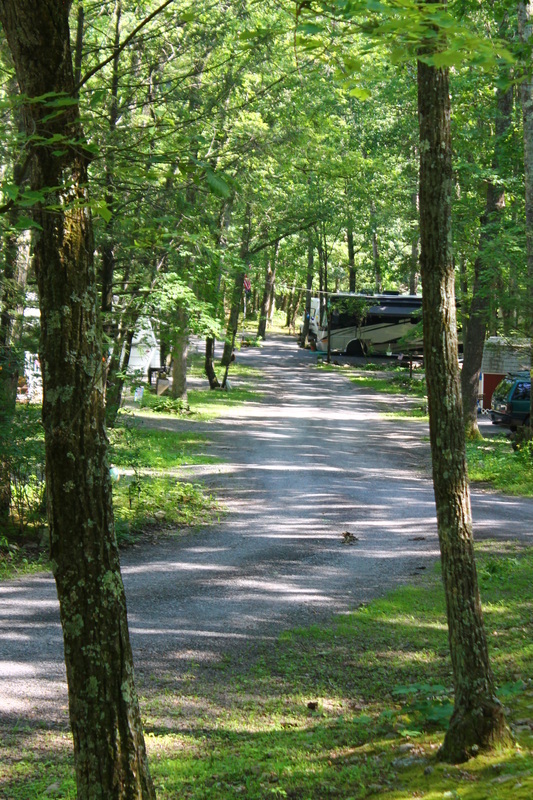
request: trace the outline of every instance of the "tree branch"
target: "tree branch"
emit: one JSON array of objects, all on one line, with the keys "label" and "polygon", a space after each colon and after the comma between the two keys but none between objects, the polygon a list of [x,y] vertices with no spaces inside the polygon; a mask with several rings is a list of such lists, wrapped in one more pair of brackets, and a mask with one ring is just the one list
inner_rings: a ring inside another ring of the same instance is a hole
[{"label": "tree branch", "polygon": [[272,246],[281,240],[285,238],[301,231],[307,230],[311,227],[316,224],[316,219],[308,223],[300,225],[293,229],[280,234],[265,243],[256,245],[255,247],[249,249],[249,255],[254,255],[270,246]]},{"label": "tree branch", "polygon": [[136,36],[141,30],[167,7],[172,4],[176,0],[166,0],[162,4],[143,20],[134,29],[116,49],[114,47],[112,54],[106,59],[99,63],[87,73],[83,77],[75,88],[76,94],[82,86],[95,74],[119,55]]}]

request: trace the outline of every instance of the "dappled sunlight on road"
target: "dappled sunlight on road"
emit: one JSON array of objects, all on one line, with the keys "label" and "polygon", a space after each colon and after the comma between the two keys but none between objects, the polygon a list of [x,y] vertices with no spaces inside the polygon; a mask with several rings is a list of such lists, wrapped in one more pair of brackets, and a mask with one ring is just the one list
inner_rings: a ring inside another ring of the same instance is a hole
[{"label": "dappled sunlight on road", "polygon": [[[124,551],[122,569],[127,596],[130,630],[140,693],[154,681],[168,680],[178,690],[192,663],[215,663],[227,649],[275,639],[280,630],[328,620],[334,612],[347,612],[430,569],[439,555],[426,423],[385,418],[384,413],[401,398],[378,396],[349,382],[343,373],[315,369],[316,355],[299,350],[289,338],[273,337],[261,351],[240,352],[238,358],[264,371],[264,400],[231,410],[215,421],[194,424],[195,431],[209,432],[209,452],[218,463],[177,468],[172,473],[202,483],[219,498],[226,511],[221,521],[209,528]],[[54,582],[48,575],[0,585],[0,708],[7,721],[24,720],[30,709],[48,723],[67,725],[67,703],[60,628]],[[513,532],[533,539],[531,502],[476,491],[473,503],[476,535],[505,540]],[[191,421],[144,419],[144,424],[179,432],[191,428]]]}]

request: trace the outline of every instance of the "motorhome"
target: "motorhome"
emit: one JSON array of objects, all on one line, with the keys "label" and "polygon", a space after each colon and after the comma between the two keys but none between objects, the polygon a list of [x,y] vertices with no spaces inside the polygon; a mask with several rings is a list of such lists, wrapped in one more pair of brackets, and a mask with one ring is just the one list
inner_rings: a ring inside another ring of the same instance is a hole
[{"label": "motorhome", "polygon": [[317,334],[317,350],[324,352],[340,352],[349,355],[387,355],[403,353],[422,353],[423,347],[421,328],[416,326],[421,321],[422,305],[422,297],[417,295],[385,294],[376,295],[348,293],[330,294]]}]

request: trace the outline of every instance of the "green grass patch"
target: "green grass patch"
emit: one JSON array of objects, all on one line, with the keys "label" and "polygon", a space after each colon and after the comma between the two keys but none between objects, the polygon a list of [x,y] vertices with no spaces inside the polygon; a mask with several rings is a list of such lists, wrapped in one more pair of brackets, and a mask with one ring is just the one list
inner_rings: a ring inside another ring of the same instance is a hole
[{"label": "green grass patch", "polygon": [[140,535],[149,532],[175,531],[176,528],[189,527],[211,522],[214,516],[220,515],[220,509],[214,497],[206,493],[201,485],[183,482],[170,478],[142,476],[124,476],[113,486],[113,499],[116,532],[119,543],[128,543],[135,540]]},{"label": "green grass patch", "polygon": [[[377,796],[386,800],[445,800],[530,800],[533,783],[533,550],[507,544],[486,542],[476,548],[485,619],[493,670],[517,745],[455,766],[440,763],[435,756],[445,731],[453,697],[444,601],[438,569],[429,570],[422,585],[402,588],[349,614],[338,616],[333,624],[288,631],[274,641],[263,642],[202,665],[192,662],[179,676],[172,672],[150,687],[142,702],[150,761],[159,800],[208,800],[286,798],[294,800],[355,799]],[[1,792],[17,800],[44,799],[42,764],[18,742],[16,762],[3,759]],[[46,752],[47,783],[61,786],[56,795],[74,800],[75,791],[61,747]]]},{"label": "green grass patch", "polygon": [[427,389],[424,377],[416,377],[410,378],[406,371],[397,369],[389,374],[381,377],[372,375],[358,375],[350,376],[350,381],[360,388],[367,388],[377,392],[388,394],[408,394],[412,396],[424,398],[427,394]]},{"label": "green grass patch", "polygon": [[506,437],[500,436],[494,438],[467,442],[468,471],[470,480],[485,483],[496,489],[508,494],[529,497],[533,496],[533,452],[531,447],[525,447],[517,451],[513,450],[511,442]]},{"label": "green grass patch", "polygon": [[[156,414],[163,417],[182,417],[192,421],[204,421],[212,419],[224,414],[227,410],[247,402],[256,401],[262,396],[257,390],[258,379],[262,377],[261,371],[236,361],[232,363],[228,377],[228,386],[225,390],[219,389],[211,390],[205,378],[205,385],[200,388],[189,388],[188,393],[188,404],[186,408],[181,401],[174,400],[165,394],[159,397],[146,387],[144,392],[142,401],[139,406],[134,405],[133,410],[136,416]],[[191,374],[196,377],[206,378],[196,356],[191,363]],[[224,369],[218,365],[217,370],[219,380],[223,381]]]},{"label": "green grass patch", "polygon": [[131,416],[119,418],[119,424],[109,432],[111,444],[111,461],[116,468],[123,468],[169,470],[184,465],[213,463],[213,457],[208,454],[209,441],[206,435],[189,430],[184,431],[146,427],[141,427]]}]

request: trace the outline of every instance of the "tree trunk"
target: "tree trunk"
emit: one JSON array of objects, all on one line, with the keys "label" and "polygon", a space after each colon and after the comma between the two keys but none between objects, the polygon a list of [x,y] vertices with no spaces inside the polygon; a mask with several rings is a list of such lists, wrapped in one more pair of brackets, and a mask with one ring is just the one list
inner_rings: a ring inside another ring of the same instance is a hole
[{"label": "tree trunk", "polygon": [[355,293],[356,289],[355,253],[354,245],[353,224],[351,219],[348,221],[347,232],[348,259],[349,279],[349,291]]},{"label": "tree trunk", "polygon": [[[474,266],[474,277],[471,302],[463,338],[464,358],[461,374],[461,383],[466,437],[472,439],[481,438],[477,418],[477,407],[479,380],[491,302],[491,285],[494,281],[494,273],[487,262],[487,255],[491,244],[497,236],[505,206],[505,188],[501,183],[490,180],[487,185],[485,210],[481,220],[481,228],[477,255]],[[492,173],[498,177],[502,168],[502,159],[506,157],[501,152],[501,143],[512,122],[513,89],[496,89],[496,120],[494,150],[492,161]],[[501,26],[506,25],[506,20],[500,27],[500,36],[504,33]]]},{"label": "tree trunk", "polygon": [[[106,348],[115,340],[117,332],[117,326],[113,318],[113,293],[116,262],[116,241],[114,216],[105,225],[101,250],[101,268],[100,272],[101,288],[101,305],[104,333],[108,340],[104,342]],[[109,104],[108,125],[111,138],[115,132],[118,118],[119,64],[119,53],[122,6],[121,0],[116,1],[114,11],[114,30],[113,47],[114,55],[112,63],[111,89]],[[104,168],[105,182],[105,199],[108,209],[114,212],[115,190],[115,169],[114,146],[107,149]],[[116,394],[116,386],[119,381],[109,363],[106,378],[106,382],[108,389],[110,383],[115,382],[115,391],[111,390],[108,395]],[[77,52],[81,47],[79,28],[84,20],[79,18],[78,23],[77,49],[75,62],[81,66],[81,54]],[[108,412],[108,419],[114,420],[119,407],[122,387],[116,405],[111,406],[111,413]]]},{"label": "tree trunk", "polygon": [[210,389],[217,389],[221,387],[217,377],[213,364],[214,360],[215,342],[214,337],[206,337],[205,356],[205,360],[204,364],[205,372],[209,382]]},{"label": "tree trunk", "polygon": [[14,234],[7,234],[4,240],[4,252],[3,281],[0,285],[0,442],[0,520],[6,519],[9,515],[11,506],[11,478],[9,462],[5,454],[5,449],[1,446],[3,439],[7,441],[10,434],[10,423],[15,412],[18,379],[20,366],[14,350],[12,338],[14,309],[17,302],[16,292],[17,274],[16,260],[17,256],[17,243]]},{"label": "tree trunk", "polygon": [[279,247],[279,241],[276,242],[271,251],[271,255],[267,258],[267,263],[265,279],[265,285],[260,310],[260,315],[258,329],[258,336],[264,340],[266,339],[266,330],[269,313],[269,304],[275,281],[277,262],[277,254]]},{"label": "tree trunk", "polygon": [[181,306],[178,310],[178,326],[172,354],[172,383],[171,394],[173,398],[181,401],[186,406],[188,401],[187,392],[187,361],[189,338],[187,327],[187,316],[185,311]]},{"label": "tree trunk", "polygon": [[440,752],[441,759],[455,763],[466,760],[479,749],[485,749],[508,737],[502,708],[495,695],[493,678],[489,661],[475,567],[470,500],[466,469],[465,442],[458,361],[451,231],[451,204],[452,176],[448,71],[418,61],[418,97],[420,140],[420,229],[425,361],[428,397],[433,475],[443,579],[446,599],[450,650],[454,676],[455,704],[453,715]]},{"label": "tree trunk", "polygon": [[[235,274],[230,313],[223,353],[221,360],[222,365],[228,368],[232,359],[236,336],[238,328],[238,321],[242,299],[244,280],[246,273],[249,251],[249,246],[251,231],[250,208],[247,204],[245,215],[240,251],[240,257],[242,265]],[[227,378],[227,368],[226,374],[222,385],[225,386]]]},{"label": "tree trunk", "polygon": [[[104,417],[102,360],[91,221],[86,190],[88,157],[80,143],[81,135],[78,105],[67,105],[62,114],[52,116],[45,102],[28,102],[24,108],[26,127],[31,137],[31,189],[37,192],[47,188],[47,205],[57,210],[53,214],[40,203],[34,207],[35,222],[41,226],[33,244],[41,314],[40,358],[43,369],[43,420],[45,435],[47,502],[51,543],[51,556],[60,607],[68,685],[70,719],[73,736],[78,800],[153,799],[155,795],[148,769],[140,717],[133,678],[133,664],[127,624],[126,606],[113,523],[112,500]],[[70,2],[58,3],[54,0],[4,0],[0,5],[0,18],[14,61],[21,93],[30,99],[57,92],[73,97],[75,93],[68,21]],[[45,147],[44,142],[55,135],[77,142],[61,155],[54,155],[55,146]]]},{"label": "tree trunk", "polygon": [[375,284],[375,293],[380,294],[382,290],[382,281],[381,266],[377,231],[376,210],[374,201],[371,202],[371,216],[372,238],[372,249]]},{"label": "tree trunk", "polygon": [[[417,229],[413,234],[411,242],[411,254],[409,280],[409,290],[411,295],[416,295],[418,290],[419,270],[419,233]],[[419,206],[418,192],[416,191],[411,195],[413,213],[416,218]]]},{"label": "tree trunk", "polygon": [[[533,80],[531,72],[527,71],[526,76],[521,85],[520,92],[522,108],[524,139],[525,206],[526,218],[527,274],[527,301],[526,314],[527,332],[531,345],[530,375],[533,379]],[[521,0],[518,9],[520,38],[525,45],[530,45],[533,34],[533,1]],[[531,401],[529,422],[530,436],[533,436],[533,392],[530,392]],[[529,70],[530,64],[526,64]]]},{"label": "tree trunk", "polygon": [[139,312],[136,307],[133,313],[125,313],[114,338],[111,355],[107,363],[105,397],[106,423],[108,427],[114,427],[117,415],[122,403],[126,372],[128,367],[134,333],[139,317]]},{"label": "tree trunk", "polygon": [[313,236],[310,229],[308,232],[308,254],[307,265],[306,288],[306,296],[304,320],[301,337],[301,345],[305,346],[309,332],[312,292],[312,287],[314,275],[314,251]]},{"label": "tree trunk", "polygon": [[[16,334],[22,331],[22,322],[16,323],[17,315],[21,320],[24,306],[24,295],[27,278],[27,264],[23,269],[19,264],[19,237],[12,231],[7,230],[3,242],[3,268],[0,272],[4,276],[0,286],[0,519],[7,519],[10,513],[12,492],[10,467],[8,461],[4,456],[5,450],[1,445],[1,438],[10,437],[10,425],[16,409],[16,399],[19,375],[23,367],[21,356],[15,349]],[[13,184],[20,187],[27,178],[27,171],[14,157]],[[12,207],[7,214],[8,229],[14,229],[18,218],[18,208]],[[22,117],[18,111],[15,116],[19,135],[23,135],[24,127]],[[8,83],[9,92],[14,95],[19,93],[16,81],[13,76]]]},{"label": "tree trunk", "polygon": [[296,318],[300,307],[303,295],[303,290],[294,290],[293,292],[292,301],[288,309],[287,315],[286,326],[291,330],[295,329],[296,322]]}]

